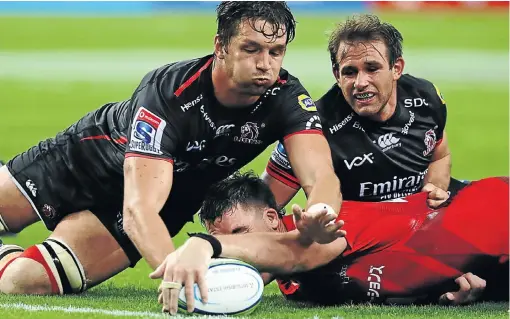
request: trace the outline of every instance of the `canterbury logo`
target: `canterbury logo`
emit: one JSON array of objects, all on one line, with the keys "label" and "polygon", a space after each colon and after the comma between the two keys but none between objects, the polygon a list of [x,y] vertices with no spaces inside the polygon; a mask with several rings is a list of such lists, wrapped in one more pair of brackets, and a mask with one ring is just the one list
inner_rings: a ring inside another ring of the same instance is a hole
[{"label": "canterbury logo", "polygon": [[33,196],[34,197],[36,197],[37,193],[37,188],[35,184],[31,179],[27,180],[25,186],[29,189]]},{"label": "canterbury logo", "polygon": [[397,138],[392,135],[395,133],[388,133],[383,135],[378,138],[378,145],[382,148],[393,145],[399,142],[401,138]]}]

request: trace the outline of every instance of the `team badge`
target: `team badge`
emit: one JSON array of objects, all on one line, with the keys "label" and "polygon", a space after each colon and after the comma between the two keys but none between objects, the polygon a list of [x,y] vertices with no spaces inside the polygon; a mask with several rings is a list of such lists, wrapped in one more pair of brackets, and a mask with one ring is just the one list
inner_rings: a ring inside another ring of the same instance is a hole
[{"label": "team badge", "polygon": [[305,94],[303,94],[298,96],[298,102],[301,107],[302,108],[307,111],[317,111],[316,106],[312,98]]},{"label": "team badge", "polygon": [[436,135],[433,129],[429,129],[425,134],[424,141],[426,148],[426,150],[422,152],[424,156],[428,156],[434,149],[436,144]]}]

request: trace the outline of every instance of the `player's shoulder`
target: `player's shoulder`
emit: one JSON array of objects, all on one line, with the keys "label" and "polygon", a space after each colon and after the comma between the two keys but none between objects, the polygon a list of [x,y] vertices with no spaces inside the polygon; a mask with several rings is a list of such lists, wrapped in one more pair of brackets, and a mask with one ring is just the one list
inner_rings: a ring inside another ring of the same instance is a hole
[{"label": "player's shoulder", "polygon": [[291,74],[285,69],[281,68],[275,85],[265,93],[275,96],[274,103],[278,106],[294,105],[295,104],[301,106],[301,108],[307,111],[316,111],[315,103],[309,92],[305,88],[302,84],[299,79]]},{"label": "player's shoulder", "polygon": [[203,57],[179,61],[166,64],[150,71],[144,76],[141,82],[140,87],[151,84],[156,84],[172,94],[179,95],[179,88],[188,83],[192,84],[193,80],[206,68],[212,63],[212,55],[208,55]]},{"label": "player's shoulder", "polygon": [[152,70],[145,74],[134,94],[154,95],[153,97],[159,100],[163,100],[163,105],[171,106],[170,109],[182,109],[183,114],[188,110],[186,102],[195,105],[202,99],[202,89],[200,88],[199,79],[202,72],[207,69],[212,62],[213,57],[211,55],[203,57],[169,63]]},{"label": "player's shoulder", "polygon": [[438,87],[432,82],[423,78],[413,76],[409,74],[403,74],[397,82],[398,89],[405,95],[404,101],[405,107],[410,107],[437,106],[446,104]]},{"label": "player's shoulder", "polygon": [[324,118],[329,119],[336,118],[335,114],[336,115],[345,113],[346,114],[350,114],[352,111],[351,107],[348,105],[339,86],[336,83],[331,86],[329,90],[316,101],[317,108],[320,115]]}]

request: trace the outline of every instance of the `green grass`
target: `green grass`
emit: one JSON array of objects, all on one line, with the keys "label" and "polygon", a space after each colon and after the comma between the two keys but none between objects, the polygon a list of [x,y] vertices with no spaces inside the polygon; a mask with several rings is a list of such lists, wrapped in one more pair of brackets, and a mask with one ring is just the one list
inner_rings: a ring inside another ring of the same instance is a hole
[{"label": "green grass", "polygon": [[[71,50],[92,50],[201,49],[211,47],[214,33],[214,16],[157,16],[138,18],[18,18],[1,17],[0,22],[0,51]],[[0,68],[0,95],[2,99],[0,106],[0,158],[9,158],[70,125],[84,114],[109,101],[121,100],[130,96],[139,79],[117,83],[105,82],[54,81],[49,74],[47,81],[23,81],[2,77]],[[447,130],[453,157],[453,175],[461,178],[474,179],[497,175],[508,175],[508,117],[508,83],[445,82],[438,77],[437,82],[448,103],[448,119]],[[404,52],[408,49],[474,50],[508,52],[508,16],[504,14],[386,14],[382,16],[401,30],[405,38]],[[115,310],[160,312],[160,308],[156,301],[157,282],[148,279],[149,268],[143,261],[136,268],[127,270],[82,295],[57,297],[0,295],[0,319],[27,318],[84,318],[84,313],[66,313],[62,311],[34,312],[2,308],[1,305],[16,303],[35,305],[84,307]],[[251,317],[256,318],[378,318],[422,318],[426,317],[449,318],[507,318],[508,303],[487,303],[458,308],[440,307],[383,307],[366,305],[320,308],[285,301],[272,283],[265,290],[263,302]],[[339,17],[306,17],[298,15],[299,24],[297,37],[292,47],[296,49],[325,48],[326,40],[324,33]],[[49,232],[39,223],[30,227],[15,237],[2,238],[8,243],[17,243],[25,247],[42,241]],[[312,96],[319,97],[331,86],[331,79],[307,79],[308,89]],[[269,153],[269,149],[246,167],[260,173],[264,169]],[[185,238],[184,232],[202,227],[196,224],[189,226],[175,238],[176,245],[181,244]],[[107,318],[105,314],[87,314],[86,318]],[[305,198],[301,195],[294,201],[302,204]],[[314,66],[306,63],[303,68]]]},{"label": "green grass", "polygon": [[[161,49],[184,48],[193,49],[212,48],[213,40],[216,30],[214,15],[191,16],[187,15],[157,15],[141,17],[96,17],[92,18],[82,17],[1,17],[0,22],[0,30],[10,30],[0,33],[0,50],[63,50],[148,49]],[[425,14],[417,13],[395,14],[381,14],[382,19],[394,24],[403,33],[405,48],[433,48],[470,49],[500,51],[508,51],[508,16],[505,11],[499,14],[489,13],[458,13],[454,15],[443,13]],[[312,17],[297,13],[296,18],[298,22],[296,38],[291,47],[319,47],[327,49],[327,31],[332,29],[345,15],[341,13],[329,16]]]}]

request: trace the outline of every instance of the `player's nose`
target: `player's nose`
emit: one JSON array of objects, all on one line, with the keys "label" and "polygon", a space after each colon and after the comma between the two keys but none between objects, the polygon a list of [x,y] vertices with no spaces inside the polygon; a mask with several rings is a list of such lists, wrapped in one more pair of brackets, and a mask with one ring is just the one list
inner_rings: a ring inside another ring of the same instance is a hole
[{"label": "player's nose", "polygon": [[270,56],[268,52],[261,52],[258,57],[257,60],[256,66],[258,70],[265,72],[269,71],[271,67]]},{"label": "player's nose", "polygon": [[354,88],[358,91],[363,91],[369,84],[369,75],[364,72],[358,72],[354,85]]}]

